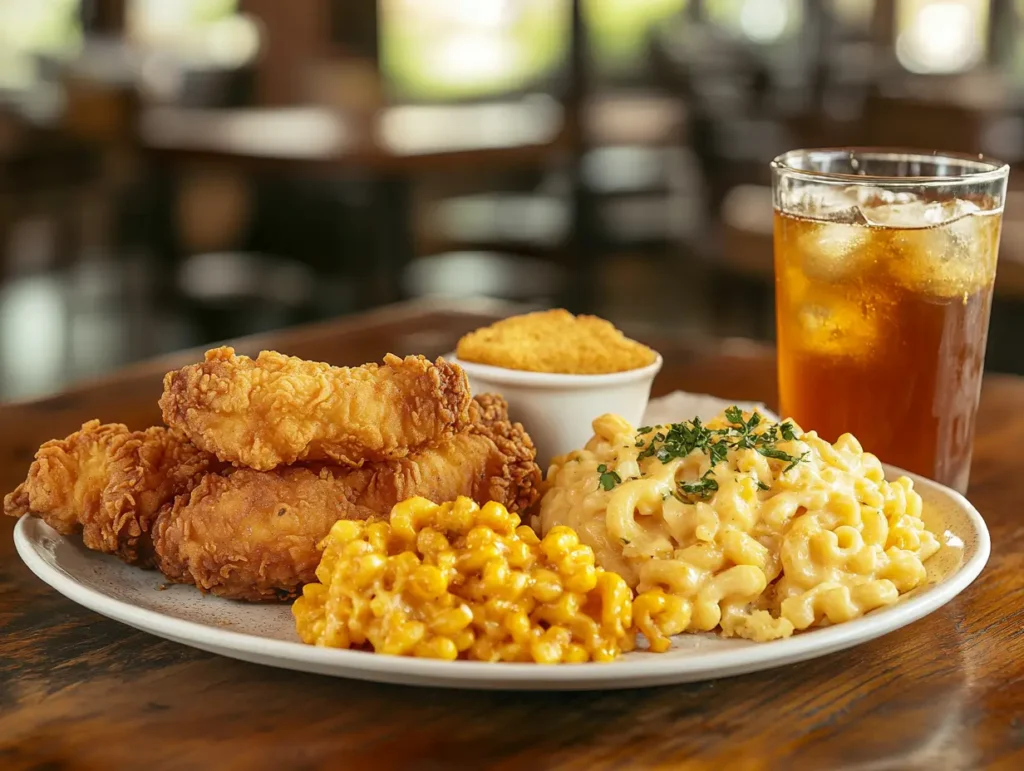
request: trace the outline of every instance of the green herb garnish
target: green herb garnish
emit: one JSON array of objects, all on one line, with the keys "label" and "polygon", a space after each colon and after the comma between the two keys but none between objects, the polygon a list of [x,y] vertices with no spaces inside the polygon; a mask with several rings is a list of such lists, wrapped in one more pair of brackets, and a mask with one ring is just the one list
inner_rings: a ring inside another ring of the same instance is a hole
[{"label": "green herb garnish", "polygon": [[695,496],[699,498],[706,498],[718,490],[718,484],[714,477],[714,472],[709,469],[700,480],[691,483],[683,482],[678,482],[678,487],[680,492],[686,495]]},{"label": "green herb garnish", "polygon": [[601,464],[596,468],[600,475],[599,480],[599,487],[605,491],[609,491],[622,481],[618,473],[614,471],[608,471],[606,464]]},{"label": "green herb garnish", "polygon": [[[654,457],[663,463],[686,457],[696,450],[708,455],[711,467],[699,481],[679,483],[675,496],[681,500],[683,495],[706,498],[718,490],[718,484],[714,477],[714,468],[728,459],[730,449],[752,449],[765,457],[786,462],[784,474],[806,459],[808,452],[797,457],[774,446],[781,440],[790,441],[797,439],[791,422],[763,426],[764,418],[756,411],[747,420],[738,406],[732,405],[723,412],[729,427],[709,430],[699,419],[660,427],[645,427],[637,431],[637,448],[645,444],[642,435],[657,431],[639,454],[638,459]],[[614,480],[605,481],[605,470],[600,466],[602,488],[608,490],[620,481],[616,475]],[[758,480],[758,487],[764,491],[770,488]]]},{"label": "green herb garnish", "polygon": [[727,420],[732,424],[746,425],[744,423],[742,411],[738,406],[734,405],[725,410],[724,413]]},{"label": "green herb garnish", "polygon": [[807,451],[798,457],[772,447],[760,446],[756,448],[758,453],[765,457],[789,462],[783,472],[787,472],[805,459],[808,454]]}]

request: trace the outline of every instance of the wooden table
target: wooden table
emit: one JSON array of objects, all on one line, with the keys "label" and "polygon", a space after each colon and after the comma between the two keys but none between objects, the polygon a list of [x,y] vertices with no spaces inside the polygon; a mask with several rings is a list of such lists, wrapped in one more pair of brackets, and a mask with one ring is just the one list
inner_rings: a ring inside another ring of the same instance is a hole
[{"label": "wooden table", "polygon": [[[271,669],[218,657],[134,631],[73,604],[35,579],[16,557],[11,540],[12,520],[0,525],[0,769],[438,769],[442,768],[925,769],[1024,768],[1024,476],[1018,466],[1024,435],[1024,379],[994,376],[985,380],[970,496],[985,517],[994,538],[991,562],[976,583],[948,606],[916,624],[855,649],[767,672],[685,686],[605,693],[531,694],[444,691],[369,684]],[[37,444],[94,417],[141,426],[158,420],[157,401],[162,373],[198,356],[191,352],[143,364],[47,400],[0,407],[0,473],[5,491],[19,481]],[[377,359],[385,352],[440,354],[450,349],[459,335],[503,311],[489,306],[455,309],[421,305],[393,307],[358,318],[243,341],[238,348],[250,354],[263,346],[344,365]],[[665,355],[666,365],[655,386],[658,394],[678,388],[775,401],[772,350],[741,342],[710,348],[690,342],[641,333]]]}]

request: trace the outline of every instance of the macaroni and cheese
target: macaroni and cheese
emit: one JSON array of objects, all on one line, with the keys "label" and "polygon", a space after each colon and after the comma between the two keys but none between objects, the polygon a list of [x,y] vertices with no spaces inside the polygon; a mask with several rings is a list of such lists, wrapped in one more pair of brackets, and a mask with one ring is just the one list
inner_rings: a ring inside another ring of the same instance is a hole
[{"label": "macaroni and cheese", "polygon": [[922,524],[922,500],[908,477],[886,482],[880,461],[846,433],[833,445],[790,421],[777,423],[760,414],[732,408],[704,426],[698,421],[637,429],[611,413],[593,421],[595,435],[584,448],[554,460],[536,525],[544,534],[569,526],[595,551],[600,566],[621,575],[638,593],[633,609],[635,625],[648,637],[653,650],[665,650],[671,633],[719,630],[725,635],[766,642],[818,624],[844,622],[891,603],[926,580],[924,562],[940,548],[939,539]]},{"label": "macaroni and cheese", "polygon": [[492,501],[482,507],[462,496],[454,502],[437,505],[423,498],[412,498],[393,507],[388,522],[339,521],[325,540],[323,558],[316,572],[319,583],[307,584],[292,608],[300,638],[306,643],[343,648],[369,647],[379,653],[435,658],[549,663],[607,661],[633,646],[631,620],[632,592],[621,577],[595,566],[595,554],[566,527],[553,527],[542,540],[501,505]]}]

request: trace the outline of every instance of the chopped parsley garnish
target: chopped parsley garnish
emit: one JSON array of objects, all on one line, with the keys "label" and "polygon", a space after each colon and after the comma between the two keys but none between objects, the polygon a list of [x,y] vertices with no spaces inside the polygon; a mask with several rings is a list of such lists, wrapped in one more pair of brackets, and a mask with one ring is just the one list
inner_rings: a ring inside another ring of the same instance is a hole
[{"label": "chopped parsley garnish", "polygon": [[[734,405],[725,410],[724,413],[727,420],[732,424],[744,424],[742,411],[738,406]],[[756,417],[758,413],[754,413]]]},{"label": "chopped parsley garnish", "polygon": [[710,445],[709,452],[712,467],[727,460],[728,452],[728,447],[723,441]]},{"label": "chopped parsley garnish", "polygon": [[758,453],[765,457],[789,462],[783,473],[788,471],[805,459],[808,454],[807,451],[798,457],[792,455],[779,450],[773,447],[761,446],[755,448]]},{"label": "chopped parsley garnish", "polygon": [[700,480],[691,483],[683,482],[678,482],[678,487],[680,492],[686,495],[692,495],[701,498],[706,498],[718,490],[718,484],[714,477],[714,472],[709,469]]},{"label": "chopped parsley garnish", "polygon": [[606,464],[599,464],[597,470],[600,475],[599,480],[599,487],[605,491],[609,491],[622,481],[621,478],[617,472],[608,470]]},{"label": "chopped parsley garnish", "polygon": [[[730,449],[753,449],[763,456],[788,463],[782,473],[787,472],[806,459],[808,452],[796,456],[775,447],[780,440],[793,441],[796,437],[793,425],[788,422],[763,426],[764,419],[755,411],[746,420],[741,409],[734,405],[725,410],[724,414],[729,426],[719,429],[708,429],[699,418],[663,427],[645,427],[637,431],[637,447],[643,446],[645,442],[641,437],[658,429],[639,455],[639,459],[654,457],[663,463],[688,456],[696,450],[709,456],[711,468],[697,482],[679,482],[676,497],[688,496],[706,499],[719,489],[714,476],[714,467],[727,460]],[[620,481],[616,474],[614,480],[605,482],[606,468],[599,466],[601,488],[608,490]],[[764,491],[770,488],[759,480],[758,487]]]}]

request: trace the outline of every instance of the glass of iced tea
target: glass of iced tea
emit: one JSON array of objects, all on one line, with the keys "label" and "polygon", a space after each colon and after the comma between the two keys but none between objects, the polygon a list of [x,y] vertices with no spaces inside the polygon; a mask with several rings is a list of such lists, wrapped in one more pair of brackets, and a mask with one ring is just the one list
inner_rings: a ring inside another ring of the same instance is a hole
[{"label": "glass of iced tea", "polygon": [[773,160],[774,245],[780,412],[832,442],[848,431],[880,459],[964,492],[968,484],[976,411],[979,398],[1008,169],[1007,165],[977,157],[865,149],[794,150]]}]

